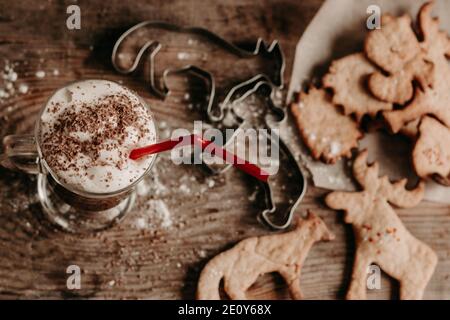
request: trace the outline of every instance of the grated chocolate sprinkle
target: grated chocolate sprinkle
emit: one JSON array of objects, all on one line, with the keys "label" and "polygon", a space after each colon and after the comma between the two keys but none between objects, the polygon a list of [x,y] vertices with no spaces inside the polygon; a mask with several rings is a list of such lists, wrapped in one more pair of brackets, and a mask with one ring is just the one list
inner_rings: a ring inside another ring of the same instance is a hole
[{"label": "grated chocolate sprinkle", "polygon": [[[139,138],[145,136],[150,133],[144,121],[139,121],[139,117],[142,117],[142,106],[123,93],[119,93],[106,96],[92,103],[73,102],[73,106],[64,109],[50,126],[41,136],[42,152],[47,163],[55,172],[73,170],[78,173],[80,165],[71,160],[82,154],[87,161],[83,165],[84,170],[97,165],[104,165],[105,160],[116,161],[112,164],[121,170],[126,162],[126,155],[121,152],[116,160],[111,157],[101,159],[101,151],[117,151],[128,135],[127,128],[133,128],[137,130]],[[48,112],[56,115],[61,109],[60,104],[56,103],[48,107]],[[112,172],[107,173],[108,180],[112,179]]]}]

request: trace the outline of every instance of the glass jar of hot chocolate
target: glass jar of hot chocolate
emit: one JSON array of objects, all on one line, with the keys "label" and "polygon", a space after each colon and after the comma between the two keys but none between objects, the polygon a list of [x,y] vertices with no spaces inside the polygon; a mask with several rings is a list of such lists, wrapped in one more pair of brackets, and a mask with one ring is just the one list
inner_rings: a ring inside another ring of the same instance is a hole
[{"label": "glass jar of hot chocolate", "polygon": [[131,150],[157,142],[157,134],[155,122],[148,105],[134,92],[114,82],[105,80],[83,80],[68,85],[56,91],[42,109],[37,120],[34,134],[26,135],[11,135],[4,138],[4,154],[0,155],[0,163],[4,166],[38,175],[38,194],[43,210],[50,220],[65,230],[73,232],[90,232],[105,229],[118,222],[132,208],[135,197],[134,191],[137,184],[150,170],[156,159],[156,154],[137,160],[130,160],[129,155]]}]

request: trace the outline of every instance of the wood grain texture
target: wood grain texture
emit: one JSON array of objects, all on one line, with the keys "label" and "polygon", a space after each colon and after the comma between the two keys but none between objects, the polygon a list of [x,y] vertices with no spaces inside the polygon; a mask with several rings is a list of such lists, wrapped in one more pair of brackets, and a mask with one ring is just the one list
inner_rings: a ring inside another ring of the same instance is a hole
[{"label": "wood grain texture", "polygon": [[[72,235],[59,231],[49,224],[43,216],[36,197],[36,178],[0,168],[0,298],[35,298],[193,299],[200,270],[210,258],[244,238],[269,233],[255,219],[260,207],[260,193],[254,194],[256,184],[234,169],[219,177],[210,178],[201,168],[193,166],[177,166],[161,157],[156,166],[159,183],[165,188],[154,188],[155,177],[148,177],[149,190],[138,197],[138,204],[121,224],[105,232],[89,236]],[[222,1],[77,1],[82,11],[82,30],[69,31],[66,27],[66,8],[72,1],[39,1],[1,1],[0,6],[0,64],[6,59],[17,64],[18,81],[29,84],[29,93],[17,95],[0,103],[0,135],[32,131],[38,110],[54,90],[70,81],[87,78],[104,78],[123,82],[147,100],[159,122],[165,121],[172,128],[188,125],[200,116],[188,110],[192,102],[184,100],[185,90],[190,89],[192,98],[203,89],[193,81],[189,88],[180,79],[171,79],[172,94],[164,102],[151,95],[142,79],[118,75],[112,68],[110,61],[111,48],[118,36],[130,26],[143,20],[153,19],[209,28],[227,39],[238,42],[251,42],[258,37],[280,40],[287,59],[286,80],[288,80],[297,41],[320,5],[322,0],[299,1],[295,0],[265,1],[238,0]],[[337,237],[333,242],[315,244],[303,269],[301,284],[306,299],[340,299],[344,297],[353,262],[354,244],[351,228],[343,224],[342,215],[325,208],[322,201],[326,191],[310,187],[297,212],[313,209],[324,218]],[[440,261],[426,292],[425,298],[450,298],[450,207],[426,202],[416,208],[397,211],[410,231],[437,251]],[[144,230],[136,228],[136,219],[146,214],[148,200],[162,199],[171,211],[172,227],[167,229],[155,227]],[[249,298],[272,299],[288,299],[287,291],[279,276],[262,276],[248,293]],[[82,270],[82,289],[73,291],[66,288],[66,267],[76,263]],[[368,292],[371,299],[397,297],[397,285],[383,275],[382,289]],[[37,70],[46,70],[46,78],[38,79],[35,75]],[[59,75],[52,74],[54,69],[59,70]],[[186,191],[181,185],[189,186]]]}]

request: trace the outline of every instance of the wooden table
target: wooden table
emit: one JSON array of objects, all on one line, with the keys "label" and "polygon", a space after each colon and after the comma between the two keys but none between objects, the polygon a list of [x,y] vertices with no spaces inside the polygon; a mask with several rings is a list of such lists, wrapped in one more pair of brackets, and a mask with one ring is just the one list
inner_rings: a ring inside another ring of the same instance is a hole
[{"label": "wooden table", "polygon": [[[210,258],[244,238],[270,232],[254,219],[261,209],[254,183],[238,171],[232,170],[222,176],[211,178],[199,167],[174,165],[162,157],[155,169],[155,176],[148,178],[147,190],[141,190],[137,206],[120,225],[99,234],[84,236],[67,234],[51,226],[42,214],[36,195],[36,178],[0,168],[0,298],[43,298],[194,299],[197,280],[201,269]],[[120,34],[133,24],[149,19],[206,27],[233,41],[253,41],[259,36],[268,40],[279,39],[287,59],[285,79],[289,79],[296,42],[322,2],[318,0],[253,1],[249,0],[207,1],[180,0],[174,1],[80,1],[82,30],[66,30],[66,9],[73,1],[17,1],[0,2],[0,65],[6,59],[17,64],[14,68],[20,77],[15,84],[26,83],[30,90],[25,94],[18,94],[0,103],[0,135],[30,132],[40,108],[55,89],[73,80],[87,78],[104,78],[119,81],[139,92],[149,103],[159,123],[164,122],[172,128],[188,123],[197,116],[188,110],[191,102],[184,99],[186,87],[174,85],[172,95],[163,102],[150,94],[142,79],[116,74],[110,63],[111,46]],[[301,283],[306,299],[343,299],[348,284],[354,252],[354,243],[351,228],[343,224],[342,215],[325,208],[322,199],[326,191],[309,186],[307,195],[296,212],[313,209],[325,219],[337,236],[334,242],[317,244],[310,253],[303,270]],[[397,210],[409,230],[436,250],[441,260],[426,292],[426,298],[450,298],[450,206],[424,202],[415,209]],[[273,299],[288,299],[286,287],[278,275],[265,275],[248,292],[250,298]],[[143,229],[135,224],[137,220],[148,215],[150,203],[156,200],[163,200],[170,212],[169,219],[162,221],[150,216],[154,223]],[[383,274],[381,289],[369,291],[369,298],[388,298],[397,296],[397,285]],[[81,290],[68,290],[66,268],[74,263],[82,269]],[[36,76],[38,69],[46,72],[44,79]]]}]

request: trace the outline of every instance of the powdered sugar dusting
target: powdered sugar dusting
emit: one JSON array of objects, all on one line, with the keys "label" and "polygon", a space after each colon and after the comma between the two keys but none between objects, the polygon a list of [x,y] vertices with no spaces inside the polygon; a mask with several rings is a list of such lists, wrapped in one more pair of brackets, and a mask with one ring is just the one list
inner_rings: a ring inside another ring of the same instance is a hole
[{"label": "powdered sugar dusting", "polygon": [[341,144],[339,142],[333,141],[330,146],[330,152],[332,155],[336,155],[340,153],[341,149]]}]

